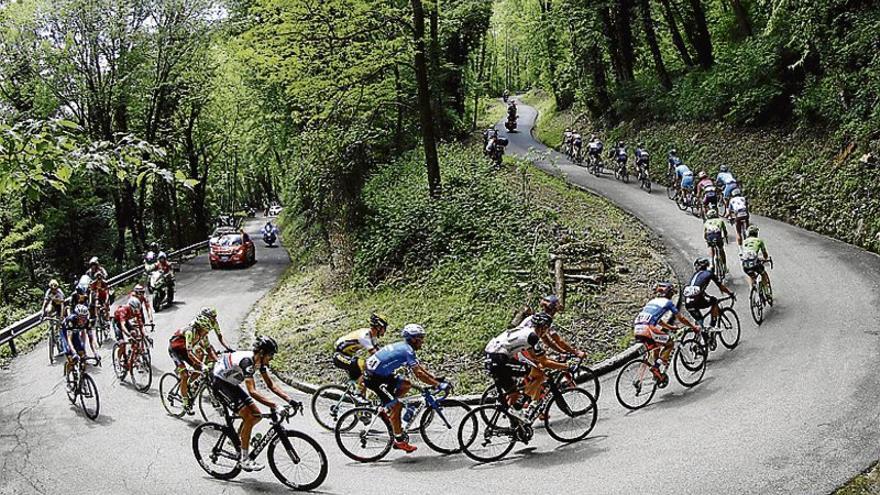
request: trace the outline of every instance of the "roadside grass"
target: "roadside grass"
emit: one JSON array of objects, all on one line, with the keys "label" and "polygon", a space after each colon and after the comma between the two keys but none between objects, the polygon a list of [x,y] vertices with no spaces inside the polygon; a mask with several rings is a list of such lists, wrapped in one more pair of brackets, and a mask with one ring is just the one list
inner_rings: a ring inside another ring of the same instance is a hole
[{"label": "roadside grass", "polygon": [[479,102],[479,110],[477,122],[477,130],[481,132],[486,128],[497,125],[498,122],[506,116],[506,107],[503,101],[497,98],[492,98],[482,97]]},{"label": "roadside grass", "polygon": [[857,476],[845,485],[834,492],[834,495],[876,495],[880,494],[880,462],[864,473]]},{"label": "roadside grass", "polygon": [[[370,312],[379,311],[389,316],[391,327],[382,343],[398,340],[398,332],[407,322],[422,323],[429,335],[419,356],[428,368],[455,381],[458,393],[477,393],[489,382],[482,365],[482,351],[487,341],[506,327],[517,310],[553,290],[553,278],[548,265],[550,250],[561,242],[587,241],[599,247],[612,262],[608,272],[609,282],[602,287],[569,286],[566,311],[557,318],[565,336],[599,360],[629,345],[632,319],[648,295],[653,282],[674,277],[658,254],[661,245],[640,223],[601,198],[580,191],[521,162],[506,161],[503,170],[494,172],[477,149],[445,144],[441,156],[445,184],[442,205],[407,199],[413,188],[424,189],[424,168],[417,156],[406,157],[371,178],[364,192],[370,214],[363,231],[358,233],[360,251],[350,280],[341,283],[326,265],[293,264],[276,288],[255,308],[254,331],[278,337],[281,347],[275,368],[282,377],[320,383],[343,381],[343,374],[330,364],[335,338],[353,329],[365,326]],[[419,218],[406,216],[412,209]],[[387,246],[374,247],[381,239]]]}]

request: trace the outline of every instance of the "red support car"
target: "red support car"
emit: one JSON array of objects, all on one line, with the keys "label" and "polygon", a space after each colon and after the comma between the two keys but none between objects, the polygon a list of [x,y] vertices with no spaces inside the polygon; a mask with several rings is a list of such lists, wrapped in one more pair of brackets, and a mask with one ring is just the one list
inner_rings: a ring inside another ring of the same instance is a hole
[{"label": "red support car", "polygon": [[212,270],[223,266],[247,266],[251,265],[256,261],[255,256],[255,246],[249,235],[242,230],[227,227],[223,227],[216,230],[209,241],[210,247],[210,251],[209,258]]}]

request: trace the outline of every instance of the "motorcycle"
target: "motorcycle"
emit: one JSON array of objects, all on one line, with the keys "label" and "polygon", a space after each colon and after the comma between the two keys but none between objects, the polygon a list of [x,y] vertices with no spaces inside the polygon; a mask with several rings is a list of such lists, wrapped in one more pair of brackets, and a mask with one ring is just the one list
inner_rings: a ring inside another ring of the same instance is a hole
[{"label": "motorcycle", "polygon": [[159,311],[166,305],[170,307],[174,302],[175,282],[173,272],[164,272],[161,270],[154,270],[150,275],[148,288],[153,297],[153,304],[155,311]]},{"label": "motorcycle", "polygon": [[505,148],[509,143],[508,139],[504,138],[497,138],[494,147],[490,153],[490,157],[492,162],[495,167],[500,167],[503,159]]},{"label": "motorcycle", "polygon": [[274,247],[274,245],[277,239],[277,236],[275,232],[263,232],[262,238],[264,243],[269,247]]}]

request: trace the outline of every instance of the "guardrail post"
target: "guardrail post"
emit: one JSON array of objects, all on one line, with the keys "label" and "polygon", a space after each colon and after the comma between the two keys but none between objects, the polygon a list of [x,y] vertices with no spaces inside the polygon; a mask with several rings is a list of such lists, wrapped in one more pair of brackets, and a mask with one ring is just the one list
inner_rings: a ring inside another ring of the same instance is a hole
[{"label": "guardrail post", "polygon": [[17,356],[17,349],[15,345],[14,340],[10,340],[9,342],[9,346],[12,356]]}]

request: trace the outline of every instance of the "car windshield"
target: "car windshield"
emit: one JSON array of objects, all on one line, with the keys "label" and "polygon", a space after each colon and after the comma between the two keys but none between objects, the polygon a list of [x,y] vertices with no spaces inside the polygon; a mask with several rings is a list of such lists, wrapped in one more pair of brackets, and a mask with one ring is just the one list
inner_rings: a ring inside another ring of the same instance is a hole
[{"label": "car windshield", "polygon": [[217,244],[224,247],[236,246],[240,246],[242,243],[242,236],[238,234],[228,234],[220,237]]}]

